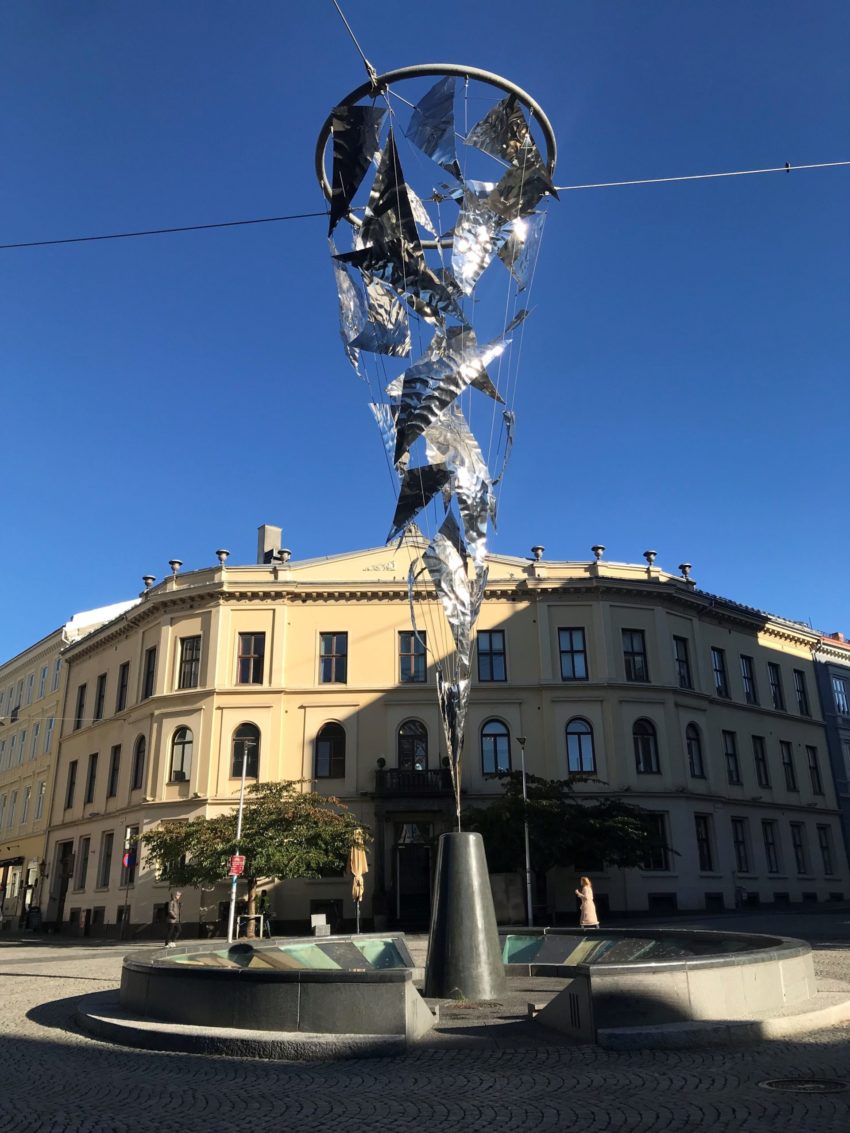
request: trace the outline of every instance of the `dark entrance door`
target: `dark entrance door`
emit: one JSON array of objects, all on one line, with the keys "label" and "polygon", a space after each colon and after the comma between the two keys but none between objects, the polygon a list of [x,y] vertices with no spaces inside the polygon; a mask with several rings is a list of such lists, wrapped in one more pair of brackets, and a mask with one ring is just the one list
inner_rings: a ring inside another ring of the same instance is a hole
[{"label": "dark entrance door", "polygon": [[397,921],[408,926],[427,926],[430,917],[431,901],[431,824],[413,823],[397,824],[397,840],[395,850],[396,907],[395,912]]}]

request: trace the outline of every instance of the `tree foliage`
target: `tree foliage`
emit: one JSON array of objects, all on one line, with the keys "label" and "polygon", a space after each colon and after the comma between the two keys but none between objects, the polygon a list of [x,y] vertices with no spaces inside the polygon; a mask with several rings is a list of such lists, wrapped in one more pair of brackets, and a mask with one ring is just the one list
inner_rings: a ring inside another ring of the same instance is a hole
[{"label": "tree foliage", "polygon": [[[249,888],[249,911],[253,911],[254,899],[258,880],[313,878],[344,871],[357,828],[363,830],[362,823],[337,798],[301,791],[296,781],[249,784],[238,851],[246,857],[244,876]],[[210,818],[166,822],[141,836],[149,861],[160,875],[175,885],[210,887],[227,878],[230,856],[236,852],[237,810]]]},{"label": "tree foliage", "polygon": [[[656,831],[649,813],[638,806],[610,797],[583,802],[576,797],[571,780],[548,780],[527,774],[528,818],[531,863],[535,871],[543,874],[557,866],[580,869],[599,868],[603,863],[627,868],[639,865],[658,844]],[[469,809],[463,816],[464,828],[482,833],[485,843],[489,868],[493,872],[511,872],[524,867],[524,817],[526,812],[522,796],[522,777],[518,771],[502,775],[504,795],[486,807]]]}]

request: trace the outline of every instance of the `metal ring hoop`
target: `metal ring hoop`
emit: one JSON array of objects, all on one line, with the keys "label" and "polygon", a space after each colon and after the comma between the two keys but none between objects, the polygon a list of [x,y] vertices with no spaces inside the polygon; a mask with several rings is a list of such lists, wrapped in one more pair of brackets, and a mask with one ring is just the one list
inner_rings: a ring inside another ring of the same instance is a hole
[{"label": "metal ring hoop", "polygon": [[[546,164],[549,176],[553,178],[557,159],[557,144],[552,126],[541,107],[526,91],[499,75],[482,69],[455,64],[444,63],[440,64],[422,64],[396,69],[377,76],[375,80],[366,82],[344,97],[338,105],[351,105],[370,95],[377,97],[394,82],[429,76],[456,76],[489,84],[508,94],[512,94],[525,106],[542,130],[546,148]],[[332,187],[328,179],[325,164],[325,150],[332,134],[333,115],[329,114],[321,128],[315,152],[315,170],[322,192],[329,202],[332,198]],[[345,218],[355,227],[359,227],[363,222],[349,212]],[[424,248],[437,247],[437,241],[421,241]]]}]

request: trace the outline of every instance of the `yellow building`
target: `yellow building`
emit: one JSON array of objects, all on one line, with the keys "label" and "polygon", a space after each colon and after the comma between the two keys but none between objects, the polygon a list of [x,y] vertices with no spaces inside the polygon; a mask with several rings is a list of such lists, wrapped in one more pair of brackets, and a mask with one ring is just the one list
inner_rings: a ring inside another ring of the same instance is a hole
[{"label": "yellow building", "polygon": [[[217,566],[173,575],[144,591],[138,604],[65,649],[68,683],[46,859],[50,878],[40,900],[45,920],[102,931],[145,932],[168,899],[168,888],[144,863],[122,867],[123,848],[153,824],[218,813],[235,806],[244,751],[251,774],[263,780],[295,779],[345,800],[375,836],[363,912],[410,926],[427,918],[436,838],[454,825],[444,743],[436,700],[434,663],[450,642],[437,604],[416,595],[417,637],[411,629],[407,570],[425,544],[412,535],[397,545],[299,562],[279,548],[279,528],[261,528],[258,564],[229,567],[224,551]],[[477,633],[477,658],[466,735],[463,784],[467,806],[502,793],[495,771],[518,766],[517,736],[525,737],[528,771],[551,779],[576,774],[579,794],[624,796],[654,812],[671,850],[654,854],[641,870],[594,870],[598,903],[615,910],[714,909],[742,902],[826,901],[846,896],[849,882],[813,669],[812,655],[820,639],[810,629],[699,591],[689,577],[660,570],[650,552],[644,565],[606,563],[599,547],[590,562],[547,562],[538,547],[531,559],[494,555]],[[303,931],[311,912],[325,911],[335,923],[354,917],[348,878],[281,883],[272,889],[272,918]],[[547,917],[574,917],[574,874],[555,870],[539,893]],[[227,884],[185,897],[183,918],[193,924],[220,922]]]},{"label": "yellow building", "polygon": [[24,926],[30,906],[38,908],[45,868],[46,840],[64,692],[64,673],[60,651],[124,609],[126,604],[75,615],[69,622],[0,666],[0,914],[4,928]]}]

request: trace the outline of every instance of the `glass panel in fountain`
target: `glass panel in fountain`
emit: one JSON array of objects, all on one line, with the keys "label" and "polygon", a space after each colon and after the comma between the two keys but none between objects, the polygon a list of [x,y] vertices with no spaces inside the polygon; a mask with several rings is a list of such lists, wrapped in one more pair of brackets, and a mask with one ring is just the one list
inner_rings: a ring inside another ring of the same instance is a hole
[{"label": "glass panel in fountain", "polygon": [[368,971],[379,969],[404,969],[409,966],[393,938],[355,940],[302,941],[279,945],[259,943],[255,946],[243,941],[226,948],[194,953],[180,954],[165,959],[171,963],[191,966],[287,970]]}]

